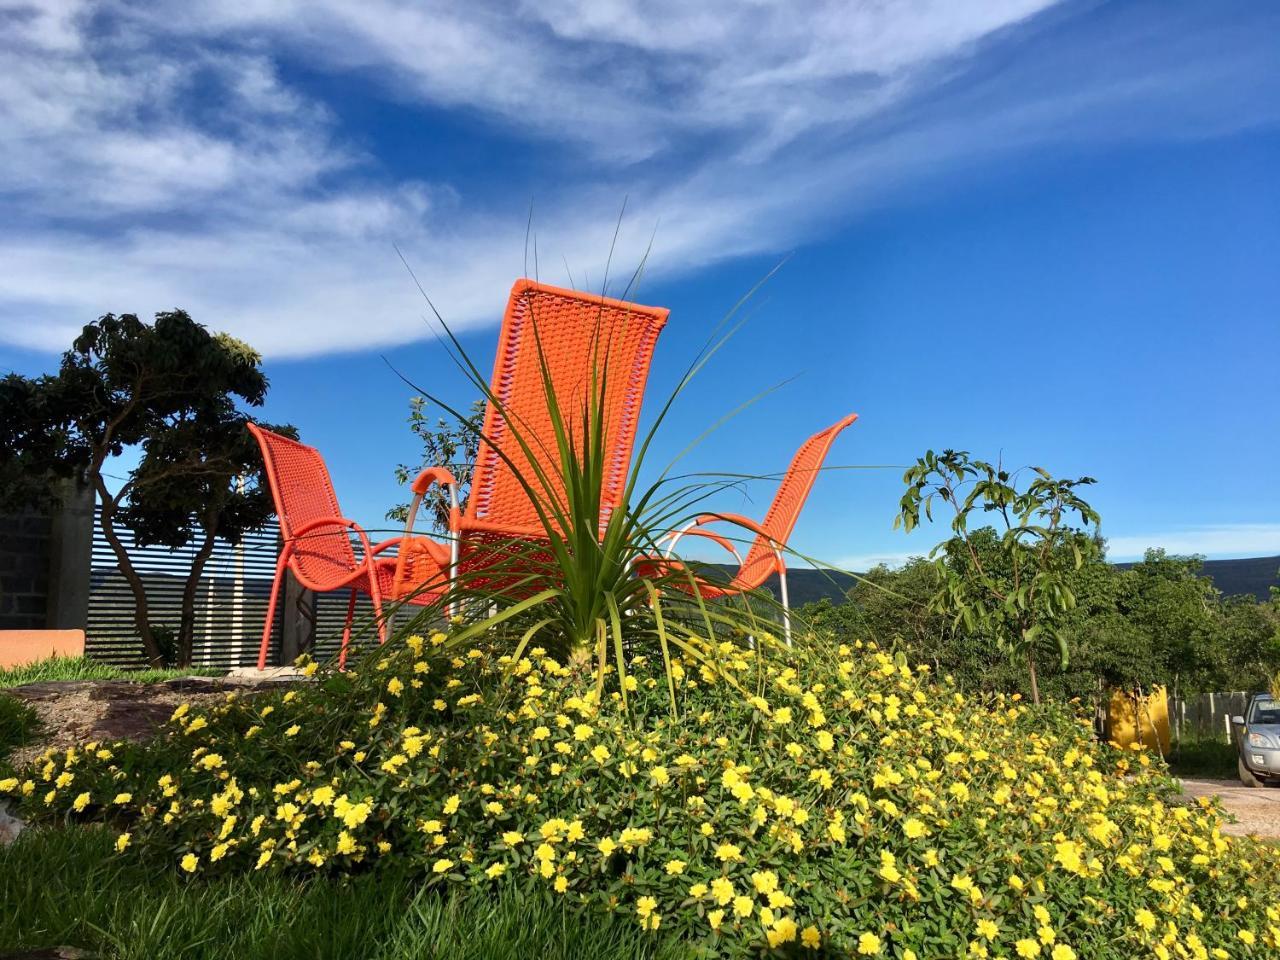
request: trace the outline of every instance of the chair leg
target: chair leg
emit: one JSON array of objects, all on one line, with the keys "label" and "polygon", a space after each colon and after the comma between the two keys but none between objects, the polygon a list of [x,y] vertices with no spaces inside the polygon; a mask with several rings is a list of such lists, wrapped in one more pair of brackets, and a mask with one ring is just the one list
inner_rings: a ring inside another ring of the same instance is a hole
[{"label": "chair leg", "polygon": [[357,591],[353,588],[350,593],[339,656],[339,671],[344,670],[346,661],[357,596]]},{"label": "chair leg", "polygon": [[783,567],[780,572],[780,588],[783,611],[784,637],[786,645],[790,648],[792,645],[792,634],[786,569]]},{"label": "chair leg", "polygon": [[387,637],[387,631],[383,608],[381,592],[374,563],[371,557],[366,557],[368,579],[370,587],[370,593],[374,608],[374,614],[380,644],[385,644]]},{"label": "chair leg", "polygon": [[258,670],[266,669],[266,662],[275,612],[278,601],[281,581],[285,574],[285,570],[288,558],[288,552],[283,550],[277,564],[264,625],[258,660]]}]

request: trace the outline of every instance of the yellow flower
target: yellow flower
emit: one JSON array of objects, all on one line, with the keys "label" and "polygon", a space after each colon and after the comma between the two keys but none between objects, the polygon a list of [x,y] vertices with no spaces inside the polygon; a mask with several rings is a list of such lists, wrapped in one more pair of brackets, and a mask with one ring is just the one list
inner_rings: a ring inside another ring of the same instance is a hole
[{"label": "yellow flower", "polygon": [[286,737],[295,737],[300,731],[300,725],[294,724],[284,731]]},{"label": "yellow flower", "polygon": [[666,863],[665,867],[667,875],[679,875],[683,873],[686,865],[685,861],[678,859],[672,859]]},{"label": "yellow flower", "polygon": [[455,794],[449,797],[445,802],[443,806],[443,811],[445,815],[453,815],[459,808],[461,800],[459,796]]},{"label": "yellow flower", "polygon": [[721,862],[738,861],[742,861],[741,850],[737,845],[730,843],[720,843],[716,849],[716,855]]},{"label": "yellow flower", "polygon": [[132,794],[128,792],[120,792],[114,797],[112,803],[119,805],[127,804],[132,801]]},{"label": "yellow flower", "polygon": [[0,779],[0,793],[10,793],[14,792],[18,789],[19,781],[15,778],[9,777],[11,778]]},{"label": "yellow flower", "polygon": [[858,939],[857,952],[862,955],[869,956],[877,955],[881,952],[882,946],[881,939],[875,934],[868,932],[863,932]]},{"label": "yellow flower", "polygon": [[524,840],[523,834],[517,831],[507,831],[502,834],[502,838],[505,843],[510,846],[514,846],[520,843]]},{"label": "yellow flower", "polygon": [[713,931],[718,931],[723,922],[724,914],[723,910],[717,909],[708,912],[707,917],[709,923]]},{"label": "yellow flower", "polygon": [[404,687],[403,682],[397,677],[393,677],[388,681],[386,689],[393,696],[399,697],[403,691]]},{"label": "yellow flower", "polygon": [[491,879],[495,879],[502,876],[506,871],[506,866],[502,863],[494,863],[486,869],[485,874]]},{"label": "yellow flower", "polygon": [[72,805],[73,810],[77,812],[82,812],[90,804],[90,794],[87,792],[81,792],[75,799]]},{"label": "yellow flower", "polygon": [[1071,947],[1064,944],[1058,944],[1053,949],[1051,955],[1052,960],[1077,960],[1077,954]]},{"label": "yellow flower", "polygon": [[180,862],[181,869],[189,873],[194,873],[198,866],[199,859],[194,853],[189,853],[184,856]]},{"label": "yellow flower", "polygon": [[1251,931],[1247,929],[1241,929],[1237,931],[1237,936],[1245,945],[1253,945],[1256,940],[1255,934]]},{"label": "yellow flower", "polygon": [[565,893],[568,887],[568,881],[566,877],[562,876],[558,876],[553,885],[554,890],[558,893]]},{"label": "yellow flower", "polygon": [[736,916],[745,918],[751,915],[754,911],[754,902],[750,897],[744,896],[736,896],[733,901],[733,909]]},{"label": "yellow flower", "polygon": [[803,929],[800,936],[802,944],[805,948],[815,950],[819,948],[821,944],[821,936],[817,927],[811,925]]},{"label": "yellow flower", "polygon": [[437,874],[445,873],[454,866],[454,862],[447,859],[438,859],[433,865],[433,872]]},{"label": "yellow flower", "polygon": [[611,755],[608,749],[600,743],[591,750],[591,756],[598,764],[603,764],[609,759]]},{"label": "yellow flower", "polygon": [[1156,919],[1154,914],[1149,910],[1145,908],[1141,908],[1135,912],[1134,917],[1135,921],[1140,928],[1148,932],[1152,931],[1156,925]]},{"label": "yellow flower", "polygon": [[1035,940],[1027,938],[1016,941],[1015,946],[1015,950],[1018,956],[1028,960],[1032,960],[1040,954],[1041,950],[1040,944]]},{"label": "yellow flower", "polygon": [[655,898],[651,896],[643,896],[638,899],[636,908],[637,914],[642,918],[646,918],[656,910],[657,902]]},{"label": "yellow flower", "polygon": [[988,941],[993,940],[999,935],[999,927],[997,923],[992,920],[983,918],[978,921],[976,927],[978,934]]},{"label": "yellow flower", "polygon": [[903,832],[909,839],[918,839],[928,834],[928,831],[923,822],[916,818],[912,817],[905,820],[902,825]]},{"label": "yellow flower", "polygon": [[610,837],[604,837],[597,844],[598,848],[603,855],[607,857],[613,853],[617,846],[614,840]]},{"label": "yellow flower", "polygon": [[115,846],[116,851],[122,853],[130,844],[131,838],[131,834],[127,832],[123,833],[117,838]]},{"label": "yellow flower", "polygon": [[732,882],[723,877],[719,877],[712,880],[710,887],[710,891],[713,897],[720,906],[726,906],[734,897],[734,888]]}]

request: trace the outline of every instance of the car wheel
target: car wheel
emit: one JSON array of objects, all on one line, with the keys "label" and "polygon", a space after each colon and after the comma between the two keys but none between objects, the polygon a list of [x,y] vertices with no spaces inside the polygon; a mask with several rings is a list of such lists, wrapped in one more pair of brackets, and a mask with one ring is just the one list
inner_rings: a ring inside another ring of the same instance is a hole
[{"label": "car wheel", "polygon": [[1262,785],[1245,764],[1243,760],[1238,758],[1238,773],[1240,781],[1247,787],[1259,787]]}]

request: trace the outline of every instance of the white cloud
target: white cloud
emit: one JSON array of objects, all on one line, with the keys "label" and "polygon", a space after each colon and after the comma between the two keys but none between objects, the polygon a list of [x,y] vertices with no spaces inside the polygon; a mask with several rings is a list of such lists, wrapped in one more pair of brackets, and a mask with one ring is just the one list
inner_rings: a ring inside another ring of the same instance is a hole
[{"label": "white cloud", "polygon": [[[1209,136],[1277,119],[1280,94],[1264,31],[1198,11],[1152,18],[1130,13],[1091,33],[1064,15],[1067,40],[1037,26],[1051,0],[958,4],[932,0],[903,3],[631,3],[609,0],[510,5],[276,0],[229,3],[0,3],[0,220],[0,341],[51,350],[98,312],[185,307],[210,324],[245,337],[271,356],[302,355],[401,342],[423,335],[422,306],[392,250],[401,245],[447,317],[461,326],[495,320],[510,280],[522,271],[527,194],[477,197],[433,176],[428,155],[418,181],[395,176],[380,163],[374,142],[349,139],[331,107],[287,81],[279,63],[289,55],[338,80],[373,82],[387,98],[461,111],[556,146],[572,174],[536,184],[542,272],[563,260],[598,284],[620,199],[629,194],[633,215],[615,262],[634,265],[659,222],[654,271],[688,270],[725,257],[787,248],[922,178],[1009,150],[1069,139]],[[1002,44],[1000,69],[981,68],[983,49]]]},{"label": "white cloud", "polygon": [[1168,554],[1187,555],[1204,555],[1210,557],[1254,557],[1280,554],[1280,523],[1199,525],[1171,531],[1107,536],[1108,559],[1115,561],[1140,559],[1148,548],[1164,548]]}]

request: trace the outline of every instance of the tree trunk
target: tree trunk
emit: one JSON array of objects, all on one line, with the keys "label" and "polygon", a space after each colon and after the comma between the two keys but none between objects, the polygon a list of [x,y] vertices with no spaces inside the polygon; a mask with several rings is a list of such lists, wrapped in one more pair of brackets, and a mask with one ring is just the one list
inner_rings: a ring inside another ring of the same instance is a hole
[{"label": "tree trunk", "polygon": [[149,608],[145,585],[133,565],[127,551],[114,527],[114,519],[119,499],[111,497],[100,474],[94,473],[93,481],[101,504],[100,524],[105,538],[115,554],[120,571],[130,586],[135,602],[134,621],[147,658],[151,665],[158,667],[164,666],[163,656],[155,639],[149,620]]},{"label": "tree trunk", "polygon": [[217,522],[215,518],[206,518],[209,522],[204,526],[205,539],[193,559],[183,591],[177,645],[177,666],[190,667],[192,658],[195,620],[195,600],[203,570],[214,549]]},{"label": "tree trunk", "polygon": [[1033,705],[1039,706],[1041,702],[1038,685],[1037,671],[1034,650],[1029,648],[1027,654],[1027,658],[1032,696]]}]

